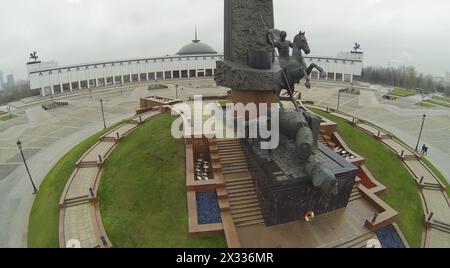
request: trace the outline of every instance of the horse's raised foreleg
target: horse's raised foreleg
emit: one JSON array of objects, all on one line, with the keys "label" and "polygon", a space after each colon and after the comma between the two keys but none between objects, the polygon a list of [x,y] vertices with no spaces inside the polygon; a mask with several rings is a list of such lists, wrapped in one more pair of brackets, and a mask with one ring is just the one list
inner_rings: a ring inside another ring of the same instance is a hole
[{"label": "horse's raised foreleg", "polygon": [[326,73],[323,68],[314,63],[313,63],[306,69],[306,74],[307,72],[308,76],[312,73],[313,69],[315,69],[319,71],[320,72],[320,76],[325,77],[326,75]]}]

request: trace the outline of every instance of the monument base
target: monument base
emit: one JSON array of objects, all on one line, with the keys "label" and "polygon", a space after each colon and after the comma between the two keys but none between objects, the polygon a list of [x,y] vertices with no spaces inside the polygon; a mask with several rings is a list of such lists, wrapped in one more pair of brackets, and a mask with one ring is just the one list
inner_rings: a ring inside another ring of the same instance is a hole
[{"label": "monument base", "polygon": [[324,194],[318,189],[313,186],[304,169],[298,162],[287,144],[282,144],[276,149],[272,151],[264,151],[259,149],[259,145],[249,143],[246,148],[246,154],[252,162],[251,174],[255,181],[256,188],[262,209],[266,225],[271,226],[278,225],[305,219],[305,214],[312,211],[316,216],[347,207],[350,199],[357,172],[357,168],[348,162],[328,148],[320,144],[313,157],[318,161],[326,165],[334,174],[338,182],[338,188],[337,195]]},{"label": "monument base", "polygon": [[[241,114],[246,113],[246,119],[254,119],[254,117],[267,116],[267,112],[265,115],[264,113],[260,114],[260,104],[264,104],[267,109],[270,109],[272,103],[278,103],[277,95],[270,91],[245,90],[241,90],[233,89],[231,92],[231,97],[234,104],[244,104],[244,110],[240,112],[237,105],[236,108],[236,114]],[[256,104],[257,114],[252,116],[249,114],[247,109],[249,108],[248,104]]]}]

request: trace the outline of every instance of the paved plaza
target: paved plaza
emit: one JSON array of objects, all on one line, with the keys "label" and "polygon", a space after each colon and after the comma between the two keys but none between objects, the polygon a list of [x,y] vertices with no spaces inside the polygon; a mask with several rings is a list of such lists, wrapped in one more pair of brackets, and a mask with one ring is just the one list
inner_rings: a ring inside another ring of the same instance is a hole
[{"label": "paved plaza", "polygon": [[[86,91],[58,98],[57,101],[69,101],[69,106],[45,112],[40,106],[47,101],[37,97],[13,104],[18,117],[5,122],[0,122],[0,247],[25,247],[28,218],[33,199],[31,186],[16,144],[17,138],[22,140],[25,154],[35,181],[39,185],[49,171],[64,154],[91,135],[101,130],[103,126],[99,100],[103,98],[107,126],[133,115],[139,106],[139,97],[156,95],[187,100],[194,95],[224,95],[228,89],[216,87],[212,79],[199,79],[197,80],[182,80],[164,83],[170,88],[149,91],[146,85],[92,91],[92,96]],[[416,106],[417,98],[413,97],[390,102],[382,99],[384,88],[366,85],[358,85],[363,88],[360,95],[341,94],[340,111],[353,115],[373,123],[396,135],[411,146],[415,147],[421,122],[421,116],[426,112],[427,118],[422,143],[426,143],[430,149],[428,158],[449,178],[450,168],[447,164],[450,160],[450,109],[440,108],[424,108]],[[314,81],[313,88],[309,90],[299,87],[304,99],[314,101],[317,105],[337,108],[338,90],[349,86],[345,84]],[[179,84],[177,93],[175,84]]]},{"label": "paved plaza", "polygon": [[[448,180],[450,176],[450,139],[450,109],[441,107],[424,108],[416,105],[419,100],[417,96],[406,98],[402,98],[396,101],[384,100],[382,97],[388,90],[381,87],[364,84],[359,84],[355,86],[360,88],[360,95],[356,95],[341,93],[339,112],[340,111],[367,121],[381,127],[387,131],[394,134],[413,148],[416,146],[422,121],[422,115],[426,113],[427,117],[420,147],[425,143],[429,148],[429,152],[428,157],[442,172]],[[336,109],[338,105],[338,90],[349,87],[349,84],[339,83],[322,82],[314,81],[312,89],[306,89],[300,86],[296,89],[302,92],[303,100],[314,101],[315,105]]]},{"label": "paved plaza", "polygon": [[[38,186],[52,167],[72,148],[90,136],[103,129],[103,124],[99,100],[103,98],[106,121],[110,125],[133,115],[139,107],[139,98],[144,96],[157,95],[185,99],[196,94],[211,95],[218,95],[226,93],[225,89],[215,87],[213,80],[200,79],[196,80],[180,80],[172,83],[164,81],[170,88],[149,91],[147,85],[136,85],[129,87],[92,91],[92,99],[88,91],[76,93],[72,95],[55,98],[55,101],[69,101],[69,106],[45,112],[40,106],[51,99],[33,98],[12,104],[18,117],[4,122],[0,122],[0,247],[26,247],[26,237],[28,217],[33,202],[32,188],[16,144],[18,138],[22,140],[25,155],[35,182]],[[178,94],[175,89],[175,82],[179,85]]]}]

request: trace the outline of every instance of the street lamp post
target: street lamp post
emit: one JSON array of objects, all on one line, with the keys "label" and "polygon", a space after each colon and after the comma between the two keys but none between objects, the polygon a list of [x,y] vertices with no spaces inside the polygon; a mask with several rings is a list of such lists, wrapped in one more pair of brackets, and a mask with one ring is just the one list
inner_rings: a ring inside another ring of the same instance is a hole
[{"label": "street lamp post", "polygon": [[424,113],[422,123],[419,135],[417,144],[415,150],[417,153],[419,146],[420,142],[423,131],[424,126],[426,118],[426,116]]},{"label": "street lamp post", "polygon": [[19,149],[25,166],[31,183],[33,188],[33,194],[37,194],[38,192],[38,190],[33,180],[27,164],[22,148],[22,143],[19,139],[17,142],[17,145]]},{"label": "street lamp post", "polygon": [[342,89],[338,91],[338,102],[336,111],[339,112],[340,104],[341,94],[343,90]]},{"label": "street lamp post", "polygon": [[102,116],[104,125],[104,129],[108,128],[106,126],[106,124],[104,112],[103,105],[103,101],[101,98],[100,101]]}]

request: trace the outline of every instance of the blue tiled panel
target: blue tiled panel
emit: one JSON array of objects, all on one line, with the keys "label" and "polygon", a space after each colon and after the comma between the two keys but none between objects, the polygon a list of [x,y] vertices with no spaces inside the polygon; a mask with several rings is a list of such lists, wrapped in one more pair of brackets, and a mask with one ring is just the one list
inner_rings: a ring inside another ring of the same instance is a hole
[{"label": "blue tiled panel", "polygon": [[197,193],[197,202],[198,224],[208,224],[221,223],[221,219],[220,210],[216,193],[211,193],[205,192],[203,193]]}]

